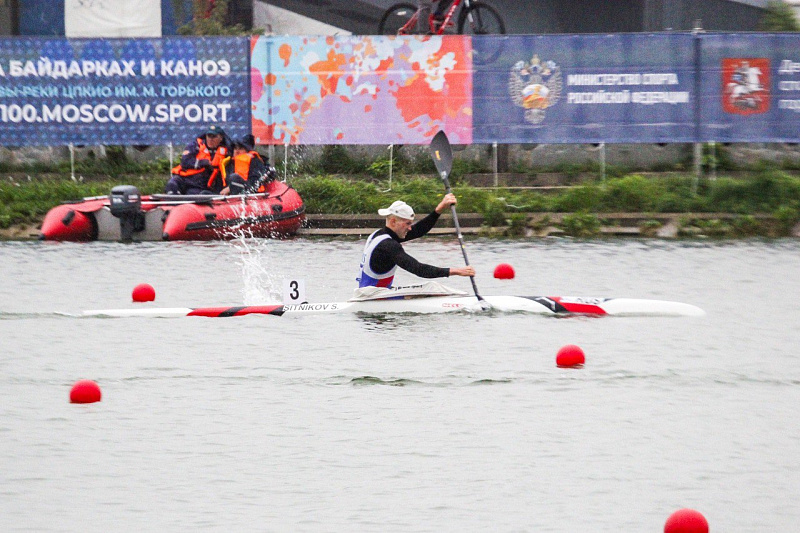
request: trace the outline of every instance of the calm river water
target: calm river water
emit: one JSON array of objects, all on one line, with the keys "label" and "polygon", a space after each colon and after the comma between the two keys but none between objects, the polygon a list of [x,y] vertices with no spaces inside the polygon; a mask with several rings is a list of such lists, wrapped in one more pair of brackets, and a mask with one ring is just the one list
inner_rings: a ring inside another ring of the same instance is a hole
[{"label": "calm river water", "polygon": [[[279,300],[284,278],[304,279],[308,301],[340,301],[350,296],[364,240],[298,240],[144,244],[0,242],[0,531],[417,531],[658,532],[674,510],[688,506],[704,513],[714,532],[794,532],[800,522],[800,286],[798,241],[696,242],[617,240],[468,241],[468,249],[482,294],[610,296],[678,300],[705,308],[705,318],[555,318],[518,314],[272,317],[145,319],[80,318],[58,315],[87,309],[255,304]],[[456,240],[431,238],[406,247],[422,261],[451,266],[463,264]],[[95,379],[103,390],[103,402],[85,406],[68,403],[69,387],[79,379]],[[579,344],[587,355],[583,369],[557,369],[554,355],[564,344]],[[155,303],[132,304],[131,289],[144,281],[156,287]],[[491,272],[500,261],[514,265],[515,280],[494,280]],[[467,279],[455,278],[450,284],[469,291]]]}]

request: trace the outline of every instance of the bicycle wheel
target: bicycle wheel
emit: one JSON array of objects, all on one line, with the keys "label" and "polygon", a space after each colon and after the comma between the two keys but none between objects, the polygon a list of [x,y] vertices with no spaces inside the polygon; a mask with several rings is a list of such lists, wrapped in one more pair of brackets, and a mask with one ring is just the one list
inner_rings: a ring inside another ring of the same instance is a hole
[{"label": "bicycle wheel", "polygon": [[409,24],[412,20],[416,18],[417,7],[410,3],[399,3],[389,8],[384,14],[379,24],[378,31],[378,35],[393,35],[414,33],[416,29],[416,24]]},{"label": "bicycle wheel", "polygon": [[503,21],[496,9],[490,5],[474,1],[469,8],[462,9],[459,15],[458,24],[458,33],[479,35],[484,34],[505,34],[505,26]]}]

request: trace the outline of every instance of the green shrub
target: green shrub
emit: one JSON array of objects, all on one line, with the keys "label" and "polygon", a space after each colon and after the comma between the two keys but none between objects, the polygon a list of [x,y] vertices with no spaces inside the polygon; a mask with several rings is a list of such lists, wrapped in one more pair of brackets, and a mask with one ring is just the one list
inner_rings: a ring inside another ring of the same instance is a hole
[{"label": "green shrub", "polygon": [[314,177],[294,180],[292,184],[302,197],[308,213],[330,213],[343,214],[372,213],[384,206],[383,196],[375,185],[371,183],[357,181],[351,182],[344,180],[328,177]]},{"label": "green shrub", "polygon": [[502,226],[507,225],[506,212],[506,208],[505,203],[495,198],[489,198],[487,201],[482,212],[485,224],[489,226]]},{"label": "green shrub", "polygon": [[720,238],[732,235],[733,229],[731,225],[725,221],[718,219],[712,219],[708,220],[699,220],[695,223],[701,229],[703,234],[712,237]]},{"label": "green shrub", "polygon": [[662,223],[659,220],[650,219],[643,222],[639,225],[639,229],[642,236],[653,237],[658,234],[658,230],[662,227]]},{"label": "green shrub", "polygon": [[774,211],[773,215],[778,225],[778,231],[780,235],[790,235],[794,227],[800,220],[800,211],[796,208],[788,206],[781,206]]},{"label": "green shrub", "polygon": [[554,210],[562,212],[593,211],[598,209],[601,196],[601,191],[595,184],[587,184],[571,188],[566,190],[553,199],[552,203]]},{"label": "green shrub", "polygon": [[756,212],[770,212],[783,205],[794,207],[800,207],[800,180],[791,177],[779,170],[760,171],[754,179],[737,180],[721,178],[709,185],[710,191],[709,198],[718,210],[739,213]]},{"label": "green shrub", "polygon": [[657,200],[663,192],[663,188],[657,179],[648,179],[640,175],[631,175],[618,179],[610,180],[604,188],[601,200],[601,204],[604,209],[614,211],[654,211],[657,205]]},{"label": "green shrub", "polygon": [[527,215],[523,213],[513,213],[509,216],[508,223],[509,221],[509,226],[508,230],[509,236],[524,236],[527,228]]},{"label": "green shrub", "polygon": [[342,145],[325,145],[319,158],[319,167],[323,173],[330,174],[347,174],[351,172],[354,167],[354,162],[349,153]]},{"label": "green shrub", "polygon": [[589,237],[598,235],[600,232],[601,223],[596,215],[586,212],[579,212],[571,214],[565,215],[561,223],[561,227],[567,235],[575,237]]},{"label": "green shrub", "polygon": [[795,32],[800,31],[800,23],[797,19],[791,6],[782,0],[770,0],[767,4],[759,24],[759,30],[767,32]]},{"label": "green shrub", "polygon": [[397,162],[388,158],[388,157],[386,158],[379,159],[370,164],[367,170],[372,177],[379,179],[387,179],[390,175],[390,170],[392,175],[398,172]]},{"label": "green shrub", "polygon": [[733,233],[738,236],[753,236],[761,234],[762,230],[761,224],[759,222],[753,215],[741,215],[733,219],[731,223]]}]

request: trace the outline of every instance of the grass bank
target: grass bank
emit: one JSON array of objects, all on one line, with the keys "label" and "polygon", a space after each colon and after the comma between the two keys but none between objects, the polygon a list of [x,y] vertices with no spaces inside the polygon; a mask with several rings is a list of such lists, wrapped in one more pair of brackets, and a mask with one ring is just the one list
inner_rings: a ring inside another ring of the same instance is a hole
[{"label": "grass bank", "polygon": [[[463,183],[457,174],[453,176],[454,190],[459,199],[459,211],[483,214],[486,225],[519,227],[527,222],[529,213],[568,213],[562,224],[569,235],[595,235],[605,213],[725,213],[737,215],[734,219],[715,229],[714,222],[700,222],[721,236],[758,235],[788,235],[800,218],[800,179],[777,169],[764,169],[746,179],[721,177],[696,181],[692,176],[646,177],[636,174],[584,183],[554,192],[528,190],[476,188]],[[308,214],[370,214],[398,199],[404,199],[422,213],[432,210],[442,196],[443,188],[438,178],[415,175],[396,176],[391,184],[366,175],[357,178],[320,174],[316,175],[302,174],[289,180],[304,199]],[[162,192],[167,169],[154,168],[152,174],[138,175],[110,172],[77,181],[57,175],[33,178],[16,176],[0,180],[0,228],[38,222],[50,208],[63,202],[90,196],[107,195],[112,187],[123,183],[136,185],[143,194]],[[769,215],[769,225],[762,224],[763,215]]]}]

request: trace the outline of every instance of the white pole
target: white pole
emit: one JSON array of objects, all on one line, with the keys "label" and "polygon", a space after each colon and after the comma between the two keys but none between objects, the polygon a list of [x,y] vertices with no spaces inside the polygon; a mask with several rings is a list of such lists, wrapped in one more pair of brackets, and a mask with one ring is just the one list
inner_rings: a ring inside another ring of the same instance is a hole
[{"label": "white pole", "polygon": [[497,188],[499,184],[498,183],[498,143],[494,141],[493,146],[493,163],[494,183],[494,187]]},{"label": "white pole", "polygon": [[714,181],[717,177],[717,155],[716,144],[715,140],[710,142],[711,148],[711,160],[712,170],[710,178]]},{"label": "white pole", "polygon": [[606,181],[606,149],[605,142],[600,142],[600,155],[601,177],[602,181]]},{"label": "white pole", "polygon": [[390,152],[389,169],[389,189],[390,191],[392,187],[393,167],[393,144],[390,144],[389,148]]},{"label": "white pole", "polygon": [[168,177],[171,177],[171,170],[174,166],[174,157],[173,144],[171,141],[168,145],[168,154],[170,165],[169,163]]},{"label": "white pole", "polygon": [[70,155],[71,174],[71,178],[74,182],[75,180],[75,165],[74,148],[74,144],[70,143],[69,145]]},{"label": "white pole", "polygon": [[289,144],[285,142],[284,148],[285,146],[284,157],[284,182],[287,182],[288,178],[288,156]]},{"label": "white pole", "polygon": [[692,194],[696,194],[697,192],[699,181],[702,171],[702,143],[694,143],[694,152],[693,156],[694,162],[694,178],[692,184]]}]

